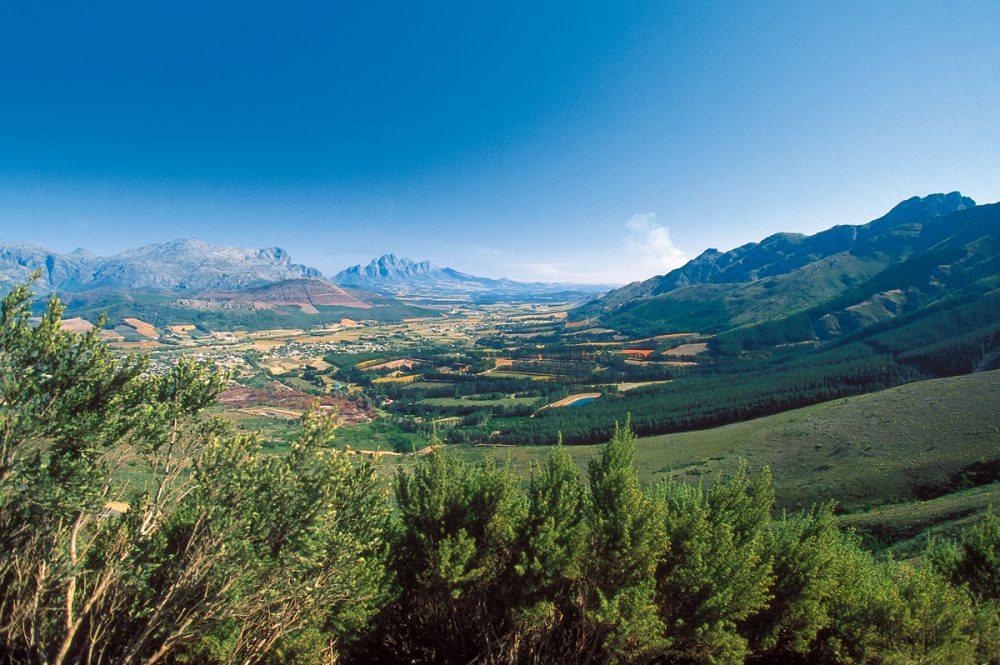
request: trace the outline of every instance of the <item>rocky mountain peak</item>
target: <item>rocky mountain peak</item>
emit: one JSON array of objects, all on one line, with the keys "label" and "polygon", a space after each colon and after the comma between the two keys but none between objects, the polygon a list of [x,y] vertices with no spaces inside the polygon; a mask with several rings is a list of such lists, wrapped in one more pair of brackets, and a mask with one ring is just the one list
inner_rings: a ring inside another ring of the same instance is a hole
[{"label": "rocky mountain peak", "polygon": [[977,205],[973,199],[963,196],[958,190],[947,194],[939,193],[933,194],[923,197],[914,196],[899,203],[878,221],[885,221],[895,223],[905,223],[911,221],[919,221],[931,217],[971,208]]},{"label": "rocky mountain peak", "polygon": [[248,249],[212,245],[197,239],[180,239],[131,249],[109,257],[97,257],[84,250],[61,254],[36,246],[13,243],[0,246],[0,281],[9,283],[25,281],[34,269],[42,271],[42,278],[36,286],[39,291],[81,291],[98,288],[148,289],[164,291],[203,289],[239,289],[251,285],[294,279],[323,277],[320,270],[291,262],[287,252],[280,248]]}]

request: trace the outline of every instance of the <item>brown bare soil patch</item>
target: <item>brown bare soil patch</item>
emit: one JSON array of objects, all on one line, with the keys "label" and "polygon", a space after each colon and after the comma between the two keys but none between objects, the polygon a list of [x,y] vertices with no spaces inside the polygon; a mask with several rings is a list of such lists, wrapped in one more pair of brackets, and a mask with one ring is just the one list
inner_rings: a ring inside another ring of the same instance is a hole
[{"label": "brown bare soil patch", "polygon": [[708,346],[707,343],[692,343],[690,344],[683,344],[668,351],[664,352],[664,356],[694,356],[707,351]]},{"label": "brown bare soil patch", "polygon": [[61,320],[61,326],[64,331],[75,333],[85,333],[90,331],[95,325],[85,319],[78,317]]},{"label": "brown bare soil patch", "polygon": [[273,380],[262,389],[256,389],[240,385],[234,385],[222,392],[217,399],[220,404],[245,410],[250,409],[265,409],[260,415],[270,415],[274,417],[299,417],[316,404],[321,411],[335,412],[340,423],[347,424],[368,423],[375,417],[375,410],[359,397],[352,396],[327,395],[319,397],[296,390]]},{"label": "brown bare soil patch", "polygon": [[289,420],[294,420],[302,416],[302,411],[288,409],[284,409],[273,407],[262,407],[245,408],[240,410],[250,415],[259,416]]},{"label": "brown bare soil patch", "polygon": [[129,317],[123,319],[124,323],[135,329],[137,333],[151,339],[158,339],[160,335],[152,324],[146,322],[136,318]]}]

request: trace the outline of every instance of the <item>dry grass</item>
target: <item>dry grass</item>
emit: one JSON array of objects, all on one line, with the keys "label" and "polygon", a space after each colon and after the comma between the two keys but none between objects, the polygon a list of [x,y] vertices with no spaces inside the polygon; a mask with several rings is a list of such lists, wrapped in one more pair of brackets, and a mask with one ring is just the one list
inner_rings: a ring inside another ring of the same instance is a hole
[{"label": "dry grass", "polygon": [[664,356],[693,356],[706,352],[708,347],[707,343],[693,343],[689,344],[683,344],[664,352]]},{"label": "dry grass", "polygon": [[151,339],[158,339],[160,336],[153,325],[149,323],[136,318],[128,317],[123,319],[124,323],[136,330],[137,333]]},{"label": "dry grass", "polygon": [[375,371],[383,369],[393,369],[391,370],[403,369],[410,370],[419,365],[424,364],[423,361],[405,358],[371,365],[365,365],[364,371]]},{"label": "dry grass", "polygon": [[88,332],[94,327],[94,324],[80,317],[74,317],[76,318],[64,319],[61,323],[62,329],[68,332],[76,333],[80,334]]},{"label": "dry grass", "polygon": [[418,374],[416,375],[390,376],[377,378],[372,381],[372,383],[393,383],[408,384],[414,382],[422,376]]},{"label": "dry grass", "polygon": [[637,388],[653,385],[671,383],[673,380],[657,380],[655,381],[633,382],[625,382],[617,384],[616,386],[619,391],[624,392]]},{"label": "dry grass", "polygon": [[332,366],[322,358],[314,357],[289,357],[287,358],[280,358],[268,359],[263,362],[262,366],[274,375],[278,375],[303,368],[308,365],[313,367],[320,372],[327,369]]}]

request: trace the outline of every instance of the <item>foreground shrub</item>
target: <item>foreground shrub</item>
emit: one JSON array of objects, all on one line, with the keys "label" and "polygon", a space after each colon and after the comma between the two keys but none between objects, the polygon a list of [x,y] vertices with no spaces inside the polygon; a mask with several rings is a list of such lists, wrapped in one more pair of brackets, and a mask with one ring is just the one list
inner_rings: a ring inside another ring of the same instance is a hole
[{"label": "foreground shrub", "polygon": [[323,651],[332,655],[354,638],[383,600],[389,503],[369,465],[355,465],[327,448],[333,425],[320,418],[310,419],[300,440],[285,458],[263,455],[255,438],[233,435],[219,423],[200,415],[224,384],[225,376],[187,360],[160,376],[148,376],[143,358],[119,359],[100,342],[97,330],[82,336],[61,330],[62,306],[53,298],[39,324],[31,323],[29,290],[19,286],[4,298],[0,318],[0,590],[0,663],[153,663],[177,660],[254,662],[315,630],[322,633]]},{"label": "foreground shrub", "polygon": [[771,510],[774,498],[769,471],[750,478],[744,465],[732,479],[718,482],[709,489],[678,483],[663,484],[657,490],[666,510],[666,534],[671,546],[657,573],[657,602],[670,642],[665,654],[668,658],[688,662],[741,663],[748,652],[747,640],[739,631],[742,622],[765,607],[770,597],[771,560],[766,549]]}]

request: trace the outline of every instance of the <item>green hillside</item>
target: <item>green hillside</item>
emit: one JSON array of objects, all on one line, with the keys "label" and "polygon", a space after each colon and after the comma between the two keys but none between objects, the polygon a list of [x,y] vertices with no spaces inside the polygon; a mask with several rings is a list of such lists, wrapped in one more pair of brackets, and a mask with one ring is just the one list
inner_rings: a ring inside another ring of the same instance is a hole
[{"label": "green hillside", "polygon": [[[921,381],[874,393],[845,398],[761,418],[710,429],[640,438],[636,459],[640,479],[648,484],[668,477],[710,482],[716,473],[731,474],[744,458],[753,469],[768,465],[773,472],[778,508],[794,509],[827,499],[837,500],[842,510],[855,511],[880,505],[942,496],[964,486],[986,483],[996,478],[1000,469],[1000,370],[958,377]],[[523,470],[528,463],[544,459],[549,446],[502,448],[476,448],[468,454],[507,458]],[[582,468],[599,446],[568,446],[568,451]]]},{"label": "green hillside", "polygon": [[919,555],[926,549],[928,535],[937,538],[957,538],[965,530],[982,519],[989,510],[997,511],[1000,507],[1000,481],[986,485],[962,490],[940,497],[924,501],[887,505],[862,513],[842,515],[838,520],[842,527],[850,528],[862,535],[867,546],[877,548],[891,544],[888,550],[898,557],[905,558]]},{"label": "green hillside", "polygon": [[861,226],[837,226],[814,235],[780,234],[725,252],[710,250],[672,272],[618,289],[577,309],[572,318],[637,336],[692,329],[711,334],[809,313],[808,337],[828,338],[922,307],[997,272],[1000,207],[994,205],[975,206],[974,202],[955,193],[904,201],[882,218]]}]

